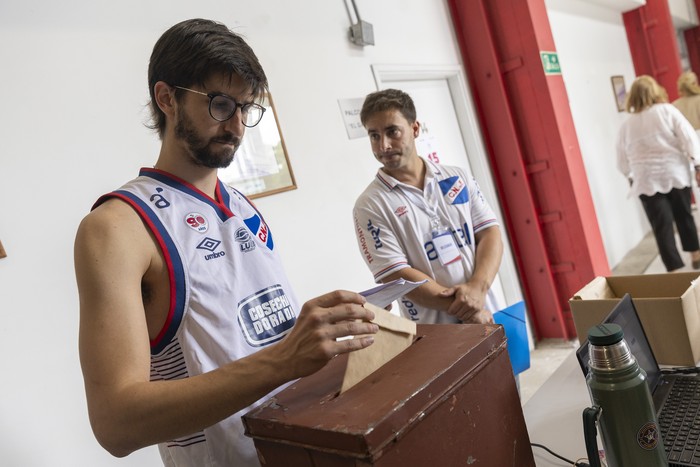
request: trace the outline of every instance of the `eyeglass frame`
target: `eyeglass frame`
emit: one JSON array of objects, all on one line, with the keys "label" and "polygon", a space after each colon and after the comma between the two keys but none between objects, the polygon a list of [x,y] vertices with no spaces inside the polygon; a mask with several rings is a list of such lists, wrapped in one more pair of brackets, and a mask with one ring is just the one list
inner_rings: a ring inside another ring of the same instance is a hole
[{"label": "eyeglass frame", "polygon": [[[237,110],[240,108],[242,118],[246,107],[252,107],[260,110],[260,119],[255,124],[251,125],[246,124],[245,119],[241,118],[241,121],[244,126],[248,128],[252,128],[258,125],[262,119],[267,109],[262,105],[255,103],[239,103],[232,97],[224,93],[217,92],[207,93],[176,85],[172,85],[173,88],[184,90],[209,97],[209,104],[208,108],[210,116],[215,120],[219,122],[225,122],[231,119],[235,115]],[[222,120],[215,117],[212,113],[212,102],[215,97],[223,97],[230,100],[234,103],[234,109],[230,116]]]}]

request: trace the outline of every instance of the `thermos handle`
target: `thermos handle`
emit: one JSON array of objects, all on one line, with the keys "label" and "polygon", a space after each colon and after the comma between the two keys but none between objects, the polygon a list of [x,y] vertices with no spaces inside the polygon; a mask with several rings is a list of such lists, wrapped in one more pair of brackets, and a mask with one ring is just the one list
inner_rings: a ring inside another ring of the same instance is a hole
[{"label": "thermos handle", "polygon": [[583,414],[583,421],[584,435],[588,459],[590,467],[601,467],[597,442],[597,433],[596,422],[597,422],[602,410],[598,405],[584,409]]}]

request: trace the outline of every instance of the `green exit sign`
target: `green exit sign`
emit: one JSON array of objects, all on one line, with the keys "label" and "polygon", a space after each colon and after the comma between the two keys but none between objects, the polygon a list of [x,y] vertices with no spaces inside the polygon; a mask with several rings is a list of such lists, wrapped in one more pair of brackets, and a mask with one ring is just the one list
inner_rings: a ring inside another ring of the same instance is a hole
[{"label": "green exit sign", "polygon": [[561,68],[557,53],[555,52],[540,52],[541,59],[543,64],[544,71],[546,75],[561,74]]}]

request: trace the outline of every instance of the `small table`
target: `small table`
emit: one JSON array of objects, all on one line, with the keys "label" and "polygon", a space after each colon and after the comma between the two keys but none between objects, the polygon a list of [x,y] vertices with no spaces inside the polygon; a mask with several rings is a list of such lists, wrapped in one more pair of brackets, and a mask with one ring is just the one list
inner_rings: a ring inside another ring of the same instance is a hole
[{"label": "small table", "polygon": [[[585,379],[576,358],[575,352],[572,352],[526,403],[523,408],[527,428],[531,443],[541,444],[558,454],[573,461],[587,457],[582,422],[582,411],[591,404]],[[537,467],[570,467],[571,465],[553,456],[542,448],[532,447]]]}]

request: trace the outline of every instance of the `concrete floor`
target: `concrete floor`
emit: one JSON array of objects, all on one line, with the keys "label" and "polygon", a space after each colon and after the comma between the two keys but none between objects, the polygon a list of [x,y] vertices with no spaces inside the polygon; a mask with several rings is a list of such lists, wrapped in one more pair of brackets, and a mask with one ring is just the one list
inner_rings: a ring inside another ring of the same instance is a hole
[{"label": "concrete floor", "polygon": [[563,339],[543,339],[536,344],[530,355],[530,368],[520,374],[519,379],[521,403],[524,405],[529,399],[546,380],[559,366],[566,357],[577,349],[579,345],[577,340],[568,341]]},{"label": "concrete floor", "polygon": [[[527,370],[520,374],[520,390],[522,405],[526,402],[567,356],[574,352],[579,346],[578,340],[569,341],[562,339],[545,339],[537,343],[531,353],[531,367]],[[612,275],[657,274],[666,272],[658,253],[653,235],[651,231],[638,245],[625,256],[618,266],[613,269]],[[690,254],[682,251],[678,240],[678,247],[686,263],[685,267],[677,272],[693,272],[690,262]],[[696,225],[700,226],[698,210],[695,210]]]}]

